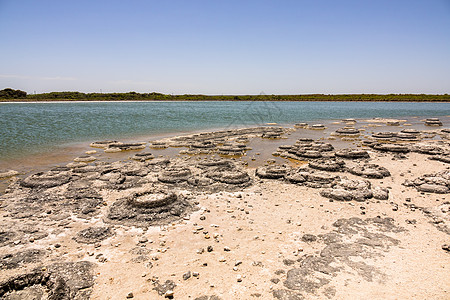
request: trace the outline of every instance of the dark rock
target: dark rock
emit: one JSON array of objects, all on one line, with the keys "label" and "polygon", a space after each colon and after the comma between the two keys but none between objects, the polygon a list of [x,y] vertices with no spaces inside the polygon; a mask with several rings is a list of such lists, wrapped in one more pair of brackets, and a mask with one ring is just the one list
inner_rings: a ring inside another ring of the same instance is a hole
[{"label": "dark rock", "polygon": [[110,208],[107,216],[107,220],[116,223],[128,224],[138,226],[147,226],[151,224],[156,224],[167,223],[183,217],[184,215],[193,210],[193,207],[183,196],[172,193],[164,189],[158,188],[151,188],[148,190],[143,192],[135,193],[127,197],[117,200]]},{"label": "dark rock", "polygon": [[21,251],[9,254],[3,255],[0,259],[0,269],[14,269],[22,266],[26,264],[38,262],[46,253],[45,251],[37,249],[29,249],[27,250]]},{"label": "dark rock", "polygon": [[394,144],[380,143],[376,143],[369,146],[372,148],[379,151],[388,152],[402,153],[406,153],[410,151],[410,149],[408,146],[404,145]]},{"label": "dark rock", "polygon": [[154,155],[152,153],[148,152],[141,152],[143,153],[138,153],[133,156],[132,158],[133,160],[142,161],[140,162],[144,161],[155,158],[154,157]]},{"label": "dark rock", "polygon": [[184,273],[182,277],[184,281],[185,280],[189,280],[187,279],[191,278],[191,272],[189,271],[185,273]]},{"label": "dark rock", "polygon": [[178,166],[173,166],[162,171],[162,173],[158,176],[158,180],[165,183],[179,183],[187,180],[191,174],[191,172],[189,168]]},{"label": "dark rock", "polygon": [[372,134],[372,138],[373,137],[377,139],[391,139],[395,137],[396,135],[395,133],[391,132],[379,132]]},{"label": "dark rock", "polygon": [[45,189],[62,185],[69,182],[71,178],[70,172],[48,171],[50,172],[41,172],[31,175],[20,181],[20,185],[24,187],[31,188],[45,188]]},{"label": "dark rock", "polygon": [[317,240],[317,236],[316,236],[312,234],[304,234],[301,239],[302,239],[303,242],[315,242]]},{"label": "dark rock", "polygon": [[366,150],[350,149],[343,149],[338,151],[335,154],[336,156],[349,159],[355,159],[368,158],[370,157]]},{"label": "dark rock", "polygon": [[308,166],[314,169],[316,169],[324,171],[333,171],[331,172],[341,171],[345,165],[345,162],[338,160],[332,160],[320,159],[313,161],[309,162]]},{"label": "dark rock", "polygon": [[195,300],[222,300],[221,298],[215,295],[208,296],[204,295],[206,296],[201,296],[194,299]]},{"label": "dark rock", "polygon": [[155,287],[154,286],[153,290],[157,291],[160,296],[164,296],[168,291],[173,291],[176,286],[176,285],[173,281],[169,280],[167,280],[162,284],[160,284],[158,280],[153,283]]},{"label": "dark rock", "polygon": [[261,178],[275,179],[284,178],[284,177],[288,172],[291,168],[289,166],[285,165],[269,165],[271,166],[261,167],[256,170],[256,176],[260,177]]},{"label": "dark rock", "polygon": [[450,191],[448,187],[442,185],[436,184],[435,184],[424,183],[416,187],[418,191],[425,192],[433,193],[444,194],[449,193],[449,191]]},{"label": "dark rock", "polygon": [[379,178],[379,179],[390,176],[391,175],[389,171],[385,168],[381,166],[374,164],[363,164],[365,165],[360,165],[350,168],[348,168],[348,171],[352,174],[368,178]]},{"label": "dark rock", "polygon": [[94,281],[92,270],[95,265],[89,262],[76,262],[74,263],[56,263],[45,268],[39,268],[29,273],[19,275],[12,277],[5,281],[0,283],[0,297],[3,299],[47,299],[51,300],[68,299],[89,299]]},{"label": "dark rock", "polygon": [[278,284],[280,281],[280,279],[276,278],[272,278],[270,281],[275,284]]},{"label": "dark rock", "polygon": [[218,167],[206,173],[206,176],[216,181],[223,183],[234,185],[247,185],[251,184],[251,180],[247,172],[232,168],[224,167]]},{"label": "dark rock", "polygon": [[300,293],[289,290],[280,289],[278,290],[274,290],[272,293],[274,298],[281,300],[301,300],[305,299]]},{"label": "dark rock", "polygon": [[357,129],[353,127],[346,127],[338,129],[335,132],[336,135],[352,136],[356,136],[360,134],[360,130]]},{"label": "dark rock", "polygon": [[98,243],[99,242],[113,235],[113,230],[109,227],[89,227],[77,233],[77,234],[73,239],[79,243],[90,244]]}]

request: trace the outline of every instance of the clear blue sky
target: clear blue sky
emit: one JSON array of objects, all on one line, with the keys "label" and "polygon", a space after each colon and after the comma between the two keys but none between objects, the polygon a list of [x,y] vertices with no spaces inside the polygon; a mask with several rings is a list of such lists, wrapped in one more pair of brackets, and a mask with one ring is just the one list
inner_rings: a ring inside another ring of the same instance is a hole
[{"label": "clear blue sky", "polygon": [[135,91],[140,92],[223,94],[258,94],[263,91],[267,94],[354,93],[450,93],[450,0],[262,0],[220,0],[109,1],[79,0],[74,1],[54,0],[0,0],[0,89],[8,87],[38,93],[52,91],[117,92]]}]

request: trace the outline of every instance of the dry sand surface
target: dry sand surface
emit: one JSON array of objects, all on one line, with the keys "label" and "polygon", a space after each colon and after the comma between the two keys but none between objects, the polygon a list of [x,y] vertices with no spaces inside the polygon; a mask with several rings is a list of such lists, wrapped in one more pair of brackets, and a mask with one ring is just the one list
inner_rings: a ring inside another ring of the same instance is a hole
[{"label": "dry sand surface", "polygon": [[[96,152],[80,156],[67,167],[54,168],[42,173],[21,175],[5,170],[4,175],[9,185],[0,199],[0,298],[5,299],[249,299],[450,299],[450,196],[450,153],[449,132],[441,127],[408,132],[415,137],[401,135],[375,140],[368,131],[348,130],[349,135],[300,129],[265,127],[257,129],[205,134],[154,141],[142,151],[142,145],[112,141],[94,144]],[[158,157],[160,148],[183,153],[167,158]],[[355,129],[369,128],[374,121],[351,122]],[[265,150],[265,142],[279,149],[272,155]],[[399,132],[407,127],[402,125],[388,131]],[[337,128],[349,126],[343,122]]]}]

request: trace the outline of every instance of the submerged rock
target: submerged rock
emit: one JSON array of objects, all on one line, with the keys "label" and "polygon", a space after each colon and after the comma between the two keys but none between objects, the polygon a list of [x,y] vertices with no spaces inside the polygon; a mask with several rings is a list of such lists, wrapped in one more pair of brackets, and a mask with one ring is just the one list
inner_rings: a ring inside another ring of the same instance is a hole
[{"label": "submerged rock", "polygon": [[441,126],[443,125],[441,121],[437,118],[427,118],[425,121],[425,125],[428,126]]},{"label": "submerged rock", "polygon": [[139,153],[135,154],[132,158],[134,160],[141,161],[141,162],[155,158],[154,157],[154,155],[152,153],[148,152],[142,152],[144,153]]},{"label": "submerged rock", "polygon": [[14,170],[2,171],[0,169],[0,179],[5,179],[19,175],[19,172],[18,172]]},{"label": "submerged rock", "polygon": [[360,134],[360,130],[357,129],[353,127],[346,127],[338,129],[335,131],[335,135],[350,136],[356,136]]},{"label": "submerged rock", "polygon": [[96,158],[92,156],[86,155],[82,156],[80,156],[74,159],[75,162],[92,162],[96,160]]},{"label": "submerged rock", "polygon": [[108,144],[108,145],[104,151],[107,153],[111,153],[125,151],[136,150],[140,150],[145,148],[146,143],[144,142],[140,142],[138,143],[122,143]]},{"label": "submerged rock", "polygon": [[91,143],[90,146],[96,148],[109,148],[107,147],[111,144],[120,144],[120,142],[118,141],[112,140],[110,141],[99,141]]}]

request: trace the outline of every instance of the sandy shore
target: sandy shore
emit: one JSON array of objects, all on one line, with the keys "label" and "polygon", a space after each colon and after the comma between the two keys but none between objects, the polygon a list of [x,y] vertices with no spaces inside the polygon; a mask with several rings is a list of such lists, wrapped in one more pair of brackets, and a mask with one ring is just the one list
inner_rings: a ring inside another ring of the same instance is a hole
[{"label": "sandy shore", "polygon": [[40,173],[15,174],[3,172],[3,184],[8,186],[0,199],[0,297],[7,299],[297,299],[448,299],[450,295],[450,226],[450,149],[448,125],[413,130],[404,120],[376,120],[335,122],[322,131],[307,125],[296,128],[263,127],[168,138],[143,144],[103,141],[86,150],[88,154],[79,155],[71,164]]}]

